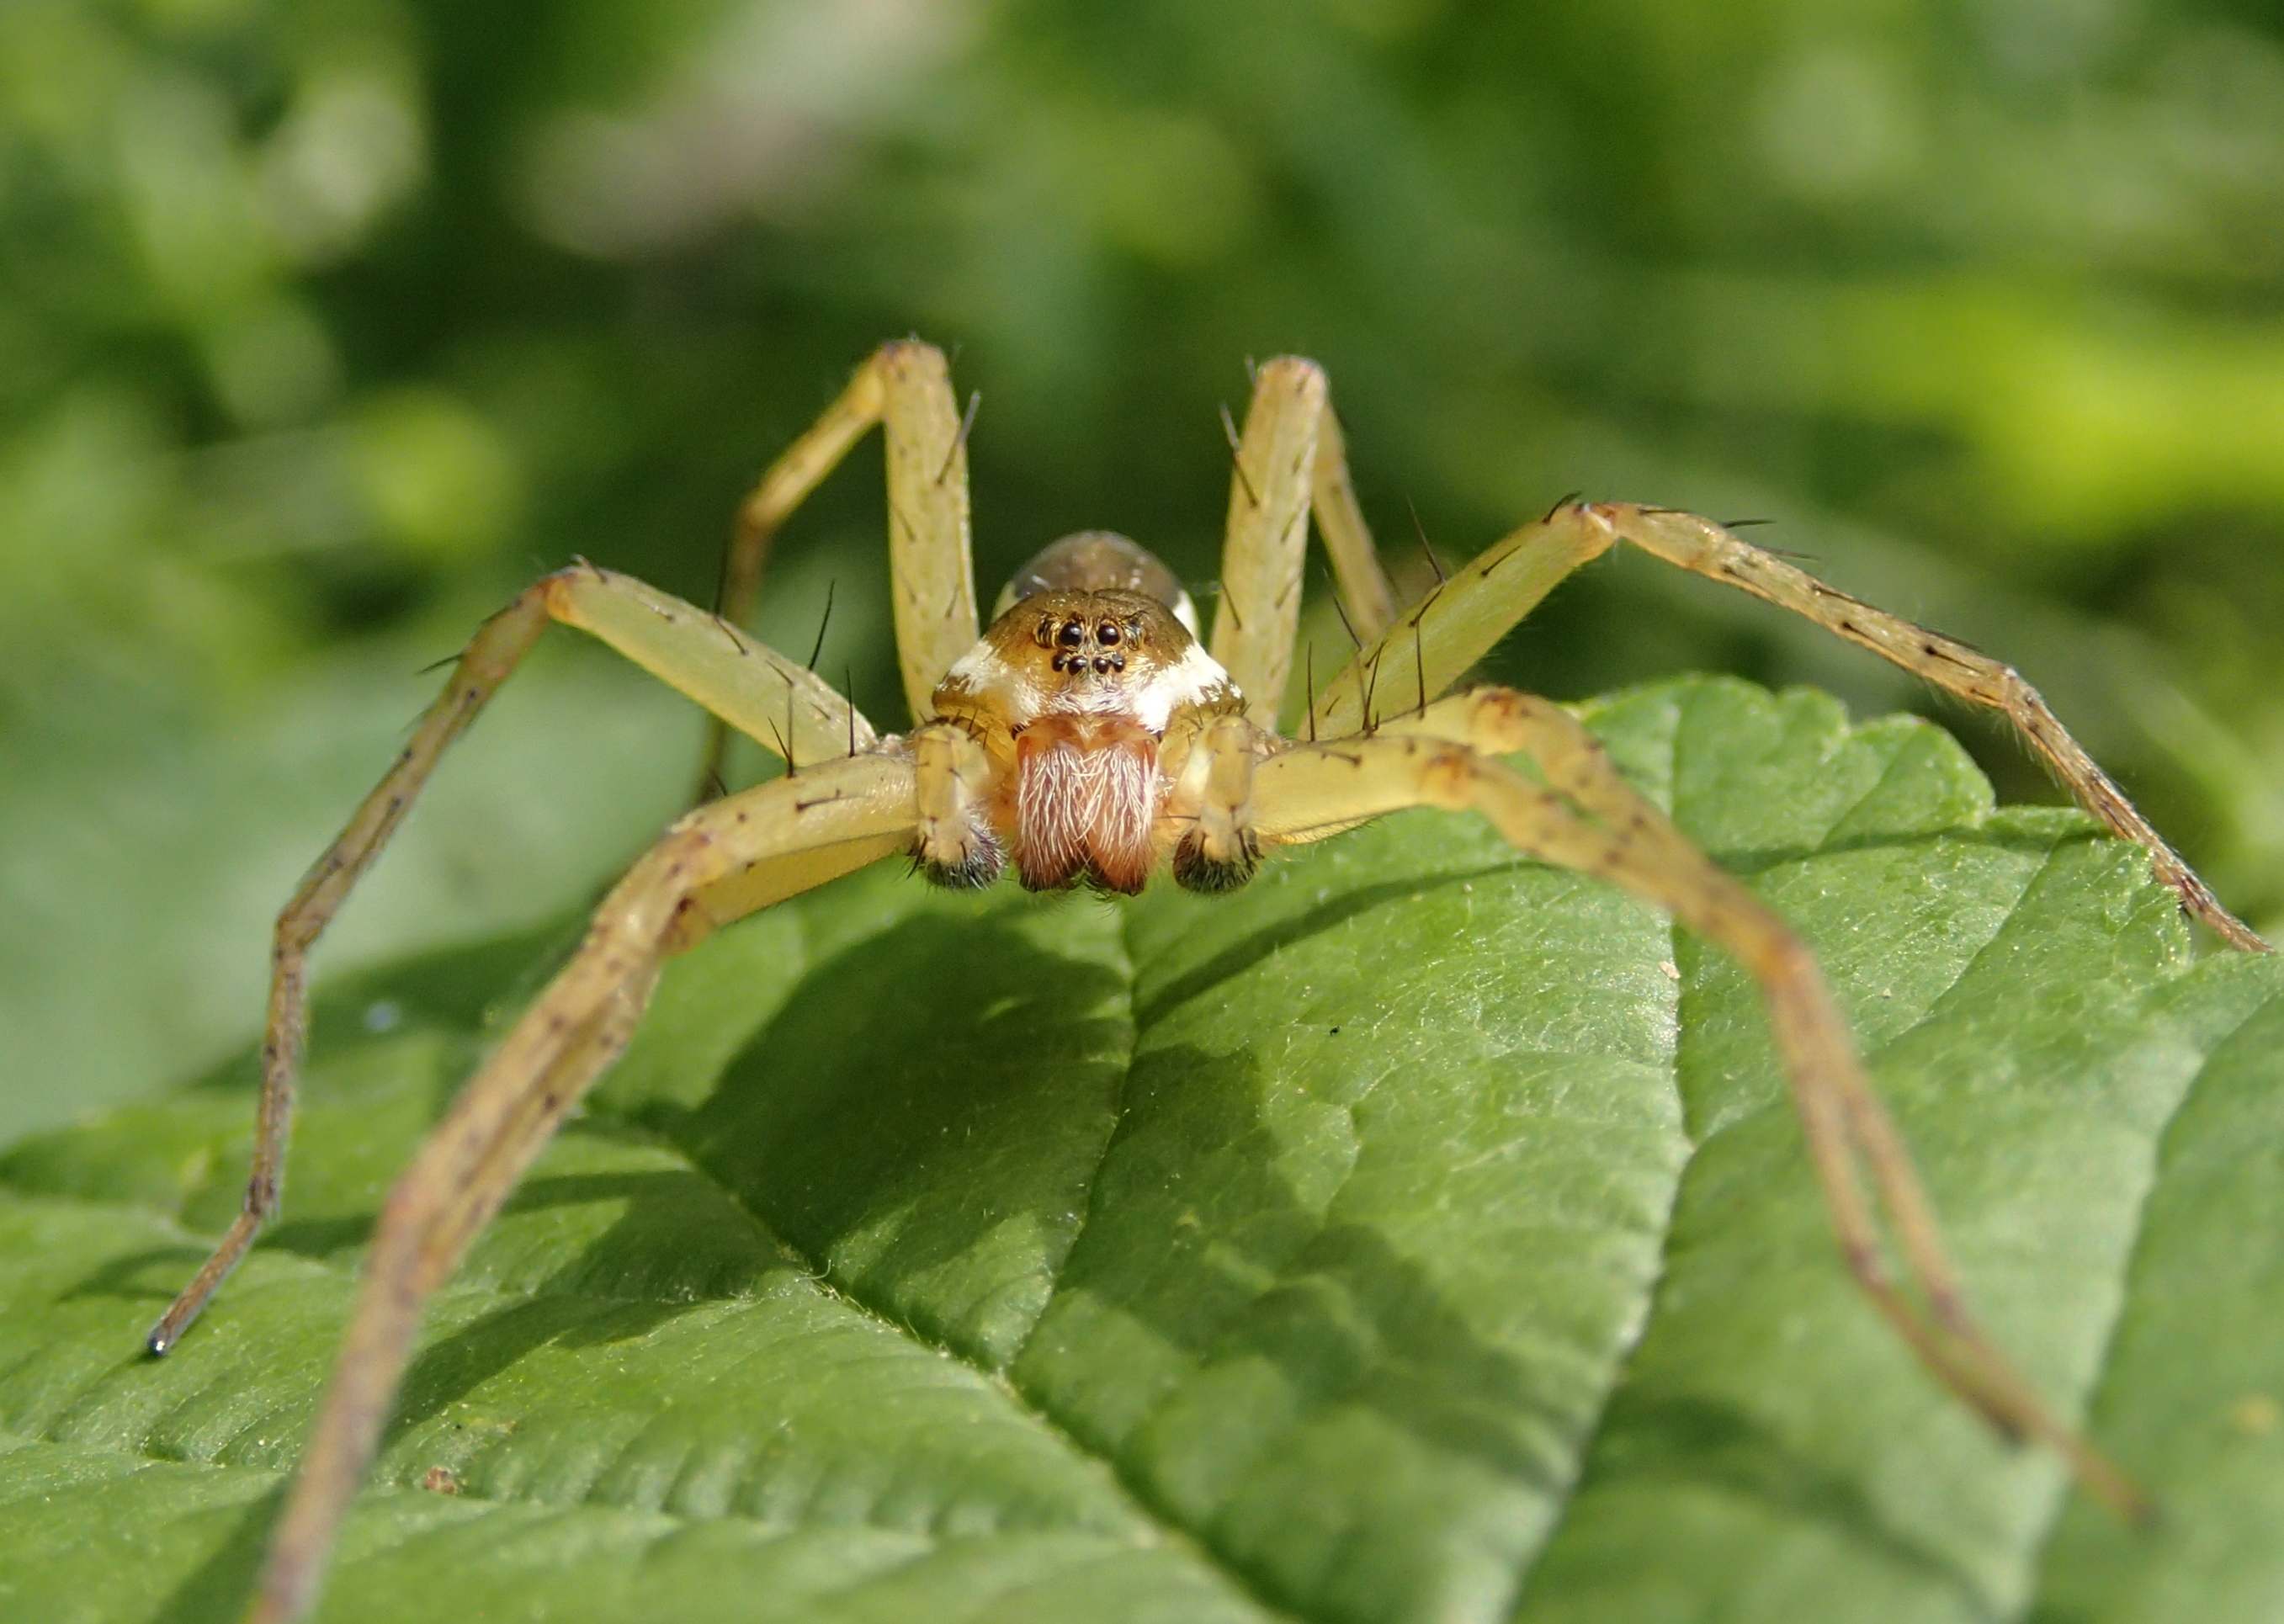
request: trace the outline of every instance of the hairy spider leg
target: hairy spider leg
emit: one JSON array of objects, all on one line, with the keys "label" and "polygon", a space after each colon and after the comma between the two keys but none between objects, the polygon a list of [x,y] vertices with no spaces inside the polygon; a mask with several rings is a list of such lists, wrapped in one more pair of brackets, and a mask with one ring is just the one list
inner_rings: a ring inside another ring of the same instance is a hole
[{"label": "hairy spider leg", "polygon": [[1326,376],[1313,362],[1281,355],[1257,365],[1242,436],[1232,441],[1233,464],[1223,550],[1219,599],[1208,650],[1246,698],[1248,716],[1264,728],[1273,726],[1291,673],[1311,514],[1332,561],[1335,587],[1350,621],[1368,638],[1394,619],[1394,596],[1354,495],[1342,436],[1329,402]]},{"label": "hairy spider leg", "polygon": [[[1498,689],[1445,700],[1375,736],[1296,747],[1261,762],[1254,773],[1252,829],[1266,847],[1311,841],[1389,811],[1419,805],[1477,812],[1525,856],[1600,878],[1660,909],[1736,958],[1760,986],[1806,1143],[1847,1265],[1854,1279],[1931,1374],[2009,1438],[2035,1438],[2057,1449],[2085,1487],[2124,1517],[2146,1518],[2150,1504],[2124,1473],[2051,1411],[1967,1311],[1927,1198],[1902,1142],[1862,1069],[1851,1037],[1811,952],[1781,917],[1714,863],[1620,776],[1576,721],[1544,701]],[[1925,1308],[1897,1288],[1883,1255],[1879,1222],[1862,1183],[1868,1173]],[[1537,784],[1487,753],[1527,750],[1545,767],[1549,785]]]},{"label": "hairy spider leg", "polygon": [[[843,873],[914,833],[916,776],[911,761],[898,753],[840,759],[716,801],[684,816],[617,883],[597,912],[581,947],[472,1079],[392,1188],[380,1212],[346,1337],[273,1538],[247,1624],[287,1624],[308,1609],[338,1529],[372,1460],[411,1353],[426,1299],[439,1287],[578,1100],[623,1049],[666,957],[728,919],[727,903],[743,876],[749,897],[787,894]],[[710,918],[693,925],[691,912],[703,902]]]},{"label": "hairy spider leg", "polygon": [[875,732],[840,696],[803,668],[715,621],[707,612],[622,575],[582,563],[544,577],[479,629],[397,759],[303,878],[276,920],[253,1166],[241,1210],[214,1252],[150,1331],[148,1347],[164,1354],[192,1323],[278,1209],[307,1021],[305,964],[309,949],[401,822],[446,747],[463,731],[551,620],[586,630],[677,689],[774,749],[793,748],[796,760],[836,758],[872,746]]},{"label": "hairy spider leg", "polygon": [[[719,613],[733,626],[749,621],[776,531],[873,426],[882,427],[886,449],[892,597],[901,675],[911,718],[924,722],[934,685],[980,635],[971,557],[970,508],[966,445],[968,420],[958,411],[945,358],[937,347],[915,339],[885,343],[859,366],[847,386],[810,429],[770,465],[739,507],[721,574]],[[720,771],[728,741],[728,722],[711,723],[699,783],[701,800]]]},{"label": "hairy spider leg", "polygon": [[1998,712],[2089,815],[2148,852],[2158,877],[2179,894],[2184,909],[2235,949],[2266,952],[2269,945],[2226,909],[2061,725],[2034,689],[2015,670],[1958,641],[1849,597],[1706,519],[1669,510],[1618,503],[1564,503],[1542,519],[1519,527],[1438,586],[1363,649],[1312,698],[1310,725],[1318,738],[1370,732],[1449,689],[1566,575],[1623,540],[1664,561],[1746,591],[1825,627],[1968,704]]}]

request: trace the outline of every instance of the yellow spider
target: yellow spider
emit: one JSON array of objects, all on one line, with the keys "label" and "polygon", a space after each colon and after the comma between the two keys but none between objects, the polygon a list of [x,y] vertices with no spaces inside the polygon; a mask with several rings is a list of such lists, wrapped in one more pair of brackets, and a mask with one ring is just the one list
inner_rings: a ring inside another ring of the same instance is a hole
[{"label": "yellow spider", "polygon": [[[423,1308],[550,1137],[626,1044],[665,960],[731,921],[885,857],[908,855],[935,884],[980,887],[1011,868],[1025,886],[1137,892],[1161,868],[1200,892],[1240,887],[1267,855],[1414,805],[1477,812],[1524,856],[1603,877],[1733,954],[1761,988],[1823,1195],[1851,1275],[1931,1375],[2004,1433],[2051,1446],[2090,1491],[2127,1517],[2147,1509],[2135,1486],[2045,1405],[1968,1315],[1915,1169],[1870,1085],[1814,960],[1785,921],[1710,861],[1623,778],[1568,711],[1505,687],[1446,691],[1564,576],[1621,541],[1811,619],[1964,699],[2000,711],[2091,814],[2145,849],[2186,909],[2240,949],[2265,949],[2181,862],[2013,670],[1956,642],[1855,600],[1703,519],[1650,506],[1568,502],[1514,531],[1400,614],[1357,505],[1323,371],[1296,357],[1260,366],[1232,480],[1218,613],[1208,643],[1171,572],[1125,537],[1093,531],[1056,541],[1016,574],[981,636],[970,557],[966,432],[941,353],[910,340],[879,349],[817,424],[770,467],[741,510],[717,615],[584,562],[542,579],[479,630],[408,746],[280,913],[276,928],[256,1145],[242,1214],[148,1338],[153,1354],[176,1343],[276,1212],[305,1024],[305,954],[409,808],[438,760],[551,620],[585,629],[705,707],[731,725],[786,758],[786,776],[700,807],[677,822],[608,894],[577,951],[487,1060],[391,1190],[379,1221],[352,1322],[271,1547],[250,1618],[281,1624],[308,1611],[338,1527],[370,1463],[410,1356]],[[739,631],[778,526],[876,424],[886,437],[894,613],[911,731],[883,735],[814,674]],[[1310,700],[1301,738],[1274,730],[1292,663],[1311,517],[1360,649]],[[1499,759],[1520,752],[1537,763],[1531,777]]]}]

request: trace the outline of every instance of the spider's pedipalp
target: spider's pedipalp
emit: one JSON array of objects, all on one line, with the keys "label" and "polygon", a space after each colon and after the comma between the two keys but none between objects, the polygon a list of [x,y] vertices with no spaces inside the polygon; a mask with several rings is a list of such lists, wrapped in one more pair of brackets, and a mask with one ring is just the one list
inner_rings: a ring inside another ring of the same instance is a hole
[{"label": "spider's pedipalp", "polygon": [[1173,846],[1172,877],[1186,890],[1216,894],[1233,891],[1248,882],[1257,870],[1263,850],[1252,824],[1253,783],[1256,762],[1266,753],[1272,740],[1240,715],[1224,714],[1206,719],[1174,777],[1168,811],[1189,820]]},{"label": "spider's pedipalp", "polygon": [[915,801],[918,816],[913,847],[913,859],[920,873],[932,883],[949,889],[977,889],[994,882],[1005,868],[1005,848],[989,816],[993,773],[989,754],[969,729],[951,721],[929,724],[917,730],[910,742],[915,772]]}]

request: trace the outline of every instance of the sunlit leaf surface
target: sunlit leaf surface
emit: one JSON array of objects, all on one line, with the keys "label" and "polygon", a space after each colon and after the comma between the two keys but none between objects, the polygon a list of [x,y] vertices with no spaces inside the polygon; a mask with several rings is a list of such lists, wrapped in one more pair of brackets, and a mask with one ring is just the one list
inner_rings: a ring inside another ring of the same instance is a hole
[{"label": "sunlit leaf surface", "polygon": [[[1633,777],[1803,927],[1821,955],[1934,1186],[1975,1298],[2038,1382],[2163,1497],[2164,1526],[2134,1536],[2074,1499],[2050,1456],[2005,1448],[1923,1378],[1841,1276],[1751,988],[1731,964],[1600,886],[1516,863],[1474,821],[1413,814],[1281,860],[1236,899],[946,898],[886,866],[723,936],[672,970],[638,1042],[440,1296],[380,1462],[343,1540],[321,1613],[326,1620],[2272,1620],[2284,1601],[2284,979],[2272,961],[2196,956],[2139,855],[2061,812],[2002,812],[1945,736],[1911,722],[1848,730],[1829,699],[1693,681],[1607,701],[1589,713]],[[325,985],[284,1221],[176,1354],[143,1358],[138,1336],[235,1206],[247,1139],[249,1065],[18,1146],[0,1160],[0,1618],[226,1620],[240,1603],[336,1344],[368,1223],[413,1140],[576,930],[570,921]]]}]

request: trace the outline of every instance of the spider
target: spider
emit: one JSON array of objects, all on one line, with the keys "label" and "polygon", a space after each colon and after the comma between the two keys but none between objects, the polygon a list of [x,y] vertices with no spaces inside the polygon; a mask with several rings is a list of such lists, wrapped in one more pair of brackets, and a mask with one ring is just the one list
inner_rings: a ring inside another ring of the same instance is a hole
[{"label": "spider", "polygon": [[[1739,959],[1762,991],[1817,1178],[1848,1270],[1930,1375],[2006,1436],[2044,1442],[2096,1496],[2129,1519],[2148,1509],[2134,1484],[2046,1407],[1969,1315],[1913,1165],[1869,1082],[1815,961],[1784,920],[1699,850],[1624,779],[1569,711],[1508,688],[1453,685],[1563,577],[1619,542],[1799,613],[2013,724],[2090,814],[2144,849],[2187,910],[2236,949],[2265,950],[2142,818],[2014,670],[1955,641],[1851,598],[1705,519],[1653,506],[1568,500],[1518,528],[1401,612],[1359,511],[1323,371],[1292,356],[1261,364],[1234,459],[1217,613],[1209,642],[1172,572],[1125,537],[1090,531],[1055,541],[1016,574],[981,635],[971,566],[964,418],[942,353],[916,339],[882,346],[743,503],[724,570],[724,613],[709,613],[583,560],[543,578],[480,629],[407,746],[280,912],[276,926],[253,1168],[240,1215],[147,1339],[153,1355],[175,1345],[277,1210],[306,1017],[305,956],[456,738],[551,621],[587,630],[713,714],[716,753],[732,726],[786,759],[782,777],[704,803],[675,823],[608,893],[576,951],[472,1079],[386,1198],[342,1350],[271,1543],[249,1618],[280,1624],[304,1615],[406,1370],[423,1308],[557,1128],[626,1044],[665,960],[744,916],[884,858],[904,855],[935,885],[977,888],[1012,871],[1025,887],[1135,893],[1161,868],[1196,892],[1236,891],[1270,855],[1410,806],[1478,813],[1523,856],[1595,875],[1658,907]],[[885,432],[895,630],[911,730],[884,735],[815,674],[739,632],[776,529],[874,426]],[[1298,739],[1274,729],[1291,667],[1311,518],[1358,650],[1309,700]]]}]

